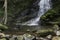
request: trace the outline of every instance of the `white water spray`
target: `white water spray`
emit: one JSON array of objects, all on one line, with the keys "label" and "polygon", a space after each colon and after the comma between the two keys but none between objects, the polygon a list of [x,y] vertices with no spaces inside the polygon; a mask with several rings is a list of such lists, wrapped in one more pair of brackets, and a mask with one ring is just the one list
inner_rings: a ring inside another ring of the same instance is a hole
[{"label": "white water spray", "polygon": [[33,26],[38,25],[38,23],[40,19],[41,16],[45,14],[44,13],[48,11],[50,9],[51,9],[50,5],[51,7],[50,2],[50,0],[40,0],[39,5],[38,3],[39,7],[39,10],[37,14],[38,14],[36,18],[30,20],[22,24],[23,25]]}]

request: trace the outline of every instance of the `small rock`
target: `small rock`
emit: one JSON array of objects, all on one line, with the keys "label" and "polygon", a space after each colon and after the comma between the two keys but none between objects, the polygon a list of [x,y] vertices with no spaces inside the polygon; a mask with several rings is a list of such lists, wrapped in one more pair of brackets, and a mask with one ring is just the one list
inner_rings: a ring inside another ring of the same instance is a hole
[{"label": "small rock", "polygon": [[53,40],[60,40],[60,37],[56,36],[51,39]]},{"label": "small rock", "polygon": [[31,40],[35,37],[32,35],[27,33],[23,35],[24,39],[27,40]]},{"label": "small rock", "polygon": [[60,34],[60,30],[56,32],[56,35],[59,36]]},{"label": "small rock", "polygon": [[52,35],[49,35],[45,38],[51,39],[52,37]]},{"label": "small rock", "polygon": [[4,33],[0,33],[1,38],[2,37],[5,37],[5,34]]},{"label": "small rock", "polygon": [[20,36],[17,36],[17,39],[19,40],[23,40],[23,36],[22,35],[18,35]]},{"label": "small rock", "polygon": [[5,40],[7,39],[3,38],[1,39],[0,40]]}]

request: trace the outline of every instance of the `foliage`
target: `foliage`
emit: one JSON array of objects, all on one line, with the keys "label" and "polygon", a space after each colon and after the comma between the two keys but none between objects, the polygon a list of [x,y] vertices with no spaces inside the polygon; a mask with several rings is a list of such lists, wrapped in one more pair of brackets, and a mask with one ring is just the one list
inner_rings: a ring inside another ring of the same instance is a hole
[{"label": "foliage", "polygon": [[48,25],[49,22],[59,22],[58,24],[60,25],[60,0],[52,0],[52,8],[45,13],[41,18],[41,21],[42,19],[43,23],[46,23],[46,21]]}]

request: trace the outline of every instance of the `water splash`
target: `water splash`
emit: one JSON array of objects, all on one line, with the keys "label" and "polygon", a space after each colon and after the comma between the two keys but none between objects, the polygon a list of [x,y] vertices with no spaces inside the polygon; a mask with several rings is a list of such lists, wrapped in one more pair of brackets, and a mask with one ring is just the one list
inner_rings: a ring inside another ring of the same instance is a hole
[{"label": "water splash", "polygon": [[32,26],[38,25],[38,23],[40,19],[41,16],[45,14],[44,13],[48,11],[50,9],[51,9],[50,5],[51,7],[50,2],[52,0],[41,0],[38,5],[39,5],[39,9],[37,17],[26,22],[21,25],[25,25]]}]

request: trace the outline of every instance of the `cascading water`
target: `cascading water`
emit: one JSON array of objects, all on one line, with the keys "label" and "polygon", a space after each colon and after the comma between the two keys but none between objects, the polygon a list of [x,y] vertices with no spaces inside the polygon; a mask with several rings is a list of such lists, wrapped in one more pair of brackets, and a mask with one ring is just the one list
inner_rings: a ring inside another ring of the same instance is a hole
[{"label": "cascading water", "polygon": [[51,7],[50,2],[52,0],[40,0],[39,4],[37,5],[39,5],[39,9],[37,17],[26,22],[21,25],[26,25],[33,26],[38,25],[38,23],[40,19],[41,16],[50,9],[51,9],[50,5]]}]

